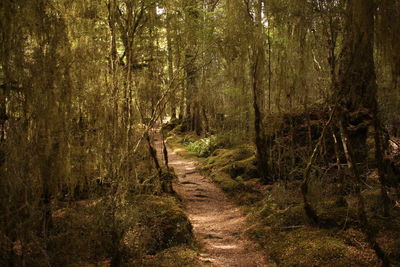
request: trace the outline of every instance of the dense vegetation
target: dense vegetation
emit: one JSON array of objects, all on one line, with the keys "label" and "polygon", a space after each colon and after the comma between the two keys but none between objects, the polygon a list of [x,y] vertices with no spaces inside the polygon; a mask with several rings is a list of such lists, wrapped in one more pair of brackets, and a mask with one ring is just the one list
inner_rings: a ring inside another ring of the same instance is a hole
[{"label": "dense vegetation", "polygon": [[[191,226],[171,185],[175,173],[168,166],[168,155],[164,141],[168,131],[170,147],[184,147],[185,155],[199,156],[199,170],[209,176],[248,213],[249,233],[280,266],[394,266],[400,263],[400,93],[400,2],[392,0],[19,0],[1,0],[0,8],[0,266],[81,266],[87,264],[99,264],[145,266],[197,266]],[[157,155],[154,145],[155,129],[166,121],[160,135],[164,156]]]}]

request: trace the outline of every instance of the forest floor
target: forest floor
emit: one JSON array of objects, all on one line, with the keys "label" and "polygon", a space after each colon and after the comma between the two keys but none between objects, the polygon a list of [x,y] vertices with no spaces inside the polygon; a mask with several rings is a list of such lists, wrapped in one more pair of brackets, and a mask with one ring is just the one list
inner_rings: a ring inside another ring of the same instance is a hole
[{"label": "forest floor", "polygon": [[[175,188],[186,207],[186,212],[194,227],[195,235],[202,245],[200,259],[202,263],[217,266],[379,266],[379,261],[369,244],[367,238],[359,228],[353,194],[346,195],[346,206],[338,205],[335,200],[337,187],[335,182],[336,172],[332,172],[332,176],[315,177],[311,184],[313,204],[324,225],[318,227],[311,225],[304,211],[303,202],[298,178],[284,182],[278,181],[270,185],[263,185],[257,176],[254,146],[245,143],[234,145],[222,137],[214,136],[204,138],[198,137],[189,132],[182,132],[181,127],[177,126],[169,131],[167,141],[170,148],[169,156],[170,165],[178,176]],[[385,218],[376,215],[381,205],[379,200],[380,192],[375,172],[371,172],[367,177],[368,187],[362,190],[371,224],[378,232],[377,239],[393,262],[398,262],[400,238],[397,212],[393,209],[393,219],[389,221]],[[161,137],[158,135],[157,148],[161,152]],[[263,261],[263,254],[268,260]]]},{"label": "forest floor", "polygon": [[[169,166],[173,168],[178,178],[174,185],[174,189],[183,201],[184,208],[193,226],[193,230],[196,238],[200,245],[200,261],[206,266],[254,267],[261,266],[270,266],[267,260],[256,243],[251,241],[244,235],[245,229],[245,217],[241,212],[237,206],[230,201],[220,188],[207,178],[203,176],[196,171],[196,162],[179,155],[169,147]],[[156,136],[155,143],[159,155],[162,155],[162,144],[159,136]]]}]

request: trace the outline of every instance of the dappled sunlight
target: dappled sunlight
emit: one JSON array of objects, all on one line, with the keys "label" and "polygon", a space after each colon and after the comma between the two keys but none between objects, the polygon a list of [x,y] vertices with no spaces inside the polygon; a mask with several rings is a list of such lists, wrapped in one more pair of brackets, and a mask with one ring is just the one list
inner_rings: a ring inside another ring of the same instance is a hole
[{"label": "dappled sunlight", "polygon": [[283,266],[400,266],[400,0],[104,0],[0,0],[0,266],[42,266],[245,267]]},{"label": "dappled sunlight", "polygon": [[225,245],[213,244],[212,246],[217,249],[227,250],[231,250],[239,248],[238,247],[238,246],[233,244],[231,245]]},{"label": "dappled sunlight", "polygon": [[197,172],[194,163],[176,154],[169,153],[170,164],[178,174],[178,185],[174,188],[184,201],[189,218],[193,225],[193,229],[195,234],[203,245],[203,251],[208,255],[200,258],[205,262],[211,262],[217,266],[267,266],[266,261],[263,254],[257,250],[256,245],[240,234],[244,232],[245,227],[244,223],[245,219],[237,207],[229,201],[222,191],[217,186],[205,179]]}]

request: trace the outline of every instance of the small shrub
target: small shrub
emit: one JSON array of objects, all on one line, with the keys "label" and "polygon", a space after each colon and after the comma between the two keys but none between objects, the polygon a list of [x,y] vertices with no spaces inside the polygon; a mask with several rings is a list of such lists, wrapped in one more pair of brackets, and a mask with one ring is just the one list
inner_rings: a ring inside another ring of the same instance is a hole
[{"label": "small shrub", "polygon": [[211,137],[204,138],[197,141],[188,143],[187,147],[189,151],[195,152],[199,157],[207,157],[211,155],[217,147],[218,145],[218,137],[216,136],[209,136]]}]

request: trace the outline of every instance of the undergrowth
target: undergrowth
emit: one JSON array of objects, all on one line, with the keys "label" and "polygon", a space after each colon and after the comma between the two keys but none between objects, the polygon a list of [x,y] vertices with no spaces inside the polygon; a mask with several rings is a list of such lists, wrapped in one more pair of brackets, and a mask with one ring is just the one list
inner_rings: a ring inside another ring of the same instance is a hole
[{"label": "undergrowth", "polygon": [[218,137],[213,135],[213,136],[208,137],[192,142],[186,142],[185,138],[184,140],[184,144],[186,144],[188,150],[194,152],[200,157],[206,157],[210,156],[213,151],[218,147]]},{"label": "undergrowth", "polygon": [[[366,237],[359,228],[358,218],[355,207],[355,198],[351,194],[346,197],[344,204],[335,200],[335,195],[339,192],[334,182],[335,177],[314,178],[310,186],[310,197],[323,225],[319,227],[311,226],[304,211],[299,180],[277,182],[271,185],[262,185],[257,172],[254,147],[250,144],[227,148],[220,144],[213,151],[211,143],[188,134],[184,135],[177,134],[170,137],[170,145],[174,147],[178,145],[181,156],[198,156],[198,168],[200,172],[209,177],[224,190],[231,199],[243,208],[247,215],[248,230],[246,232],[262,246],[270,257],[280,266],[379,266],[379,261],[367,242]],[[371,222],[379,233],[378,240],[389,256],[395,261],[400,259],[400,233],[393,225],[400,226],[400,221],[388,223],[378,217],[372,217]],[[380,207],[379,198],[374,197],[377,190],[374,186],[363,192],[366,202],[366,209],[371,212],[370,217]],[[189,150],[195,154],[186,154],[185,148]],[[375,181],[366,181],[373,186]]]},{"label": "undergrowth", "polygon": [[[48,257],[59,266],[85,266],[90,263],[96,266],[109,265],[110,259],[115,248],[112,241],[117,233],[120,237],[119,249],[121,253],[123,266],[196,266],[194,265],[178,265],[182,263],[196,262],[197,256],[194,247],[194,239],[190,222],[174,197],[166,196],[142,195],[131,195],[127,196],[124,203],[119,207],[119,211],[113,215],[115,223],[111,223],[109,206],[102,198],[91,200],[81,201],[72,206],[58,209],[54,215],[54,232],[49,243]],[[41,255],[31,256],[37,264]]]}]

